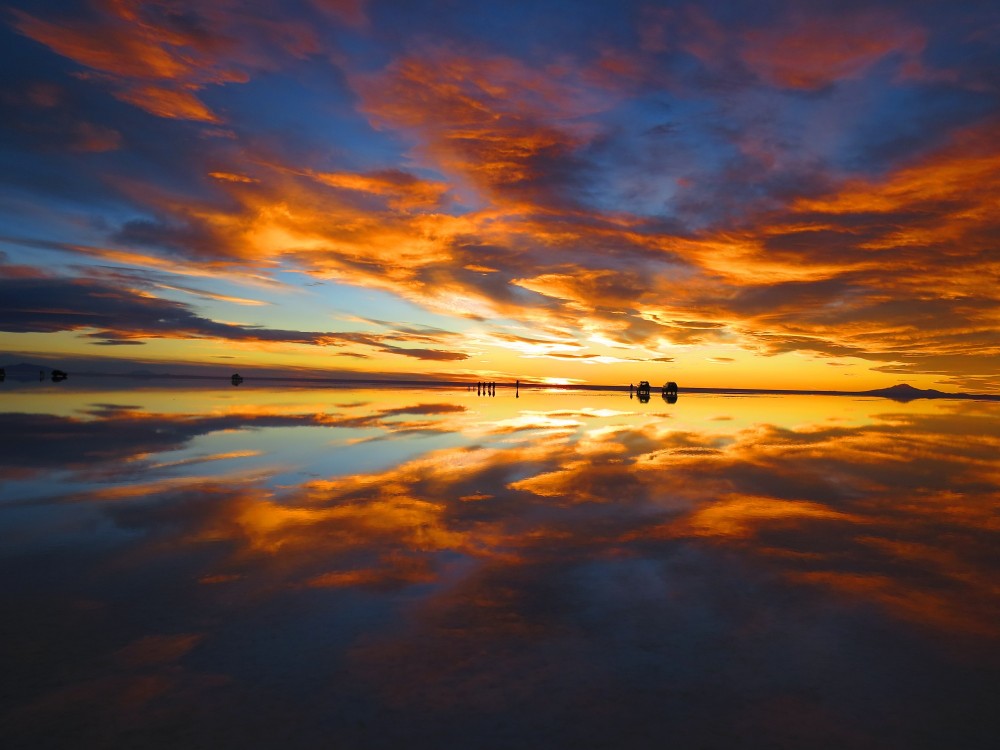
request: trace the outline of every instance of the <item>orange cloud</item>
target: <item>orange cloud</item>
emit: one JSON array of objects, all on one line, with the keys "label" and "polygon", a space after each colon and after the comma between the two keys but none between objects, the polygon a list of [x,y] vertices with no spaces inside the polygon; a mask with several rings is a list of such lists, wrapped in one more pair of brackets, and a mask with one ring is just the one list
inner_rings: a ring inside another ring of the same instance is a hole
[{"label": "orange cloud", "polygon": [[361,95],[364,108],[377,126],[412,131],[419,139],[418,153],[435,167],[457,177],[497,198],[517,202],[549,195],[545,184],[560,170],[571,172],[574,167],[572,152],[595,133],[572,119],[607,108],[609,94],[574,79],[569,69],[534,70],[513,58],[464,56],[441,48],[395,61],[385,71],[374,75],[355,76],[352,80]]},{"label": "orange cloud", "polygon": [[332,187],[391,197],[388,205],[392,208],[403,209],[421,207],[432,207],[438,205],[448,188],[445,183],[421,180],[409,173],[398,170],[386,170],[367,174],[341,173],[315,173],[310,175],[319,182]]},{"label": "orange cloud", "polygon": [[143,86],[115,92],[116,98],[131,104],[159,117],[215,123],[221,122],[220,118],[214,113],[200,100],[188,91],[155,86]]},{"label": "orange cloud", "polygon": [[245,175],[226,172],[215,171],[208,174],[215,179],[224,181],[251,184],[258,182],[258,180]]},{"label": "orange cloud", "polygon": [[[533,68],[503,57],[478,58],[438,48],[395,60],[381,72],[350,77],[372,122],[413,137],[415,157],[447,178],[433,181],[399,169],[362,172],[305,168],[253,153],[235,163],[213,162],[211,172],[224,204],[123,181],[118,185],[158,219],[125,223],[108,253],[133,258],[182,255],[200,269],[266,279],[273,269],[291,266],[318,277],[385,290],[436,312],[477,320],[509,319],[546,335],[550,342],[572,341],[571,348],[547,352],[610,364],[615,347],[630,346],[637,358],[648,360],[674,355],[664,347],[722,343],[759,355],[801,351],[869,359],[875,367],[939,374],[962,386],[1000,387],[974,355],[992,356],[991,331],[996,329],[995,263],[990,245],[996,226],[989,200],[998,177],[994,123],[983,123],[957,135],[952,143],[879,179],[857,180],[746,217],[740,226],[678,236],[646,216],[588,210],[572,204],[579,152],[597,132],[589,121],[615,100],[607,91],[564,65]],[[443,212],[446,195],[468,204],[463,212]],[[865,40],[874,21],[865,16],[852,33]],[[191,101],[190,117],[214,117]],[[183,107],[176,101],[162,105],[165,117]]]},{"label": "orange cloud", "polygon": [[[90,70],[89,77],[109,84],[118,98],[159,117],[219,124],[223,119],[195,94],[207,86],[249,81],[248,70],[273,67],[282,56],[299,56],[320,50],[316,31],[306,21],[288,19],[277,21],[228,6],[189,2],[173,3],[132,0],[91,0],[82,15],[44,18],[14,9],[14,27],[22,34]],[[354,18],[361,8],[352,9],[342,4],[346,14]]]},{"label": "orange cloud", "polygon": [[[978,379],[964,382],[990,388],[988,364],[969,360],[971,340],[985,357],[991,356],[991,333],[997,326],[990,237],[996,230],[988,186],[1000,181],[1000,169],[991,142],[992,124],[959,134],[952,144],[878,181],[850,182],[826,196],[795,200],[785,209],[770,211],[744,229],[674,237],[635,217],[595,218],[551,207],[530,216],[489,208],[456,216],[420,211],[446,189],[401,173],[310,173],[288,167],[259,165],[252,182],[216,178],[237,207],[222,211],[184,196],[148,195],[158,214],[181,220],[177,225],[138,224],[125,227],[119,241],[183,249],[193,258],[204,251],[204,261],[259,269],[291,262],[317,276],[384,289],[437,312],[489,319],[503,317],[522,322],[543,333],[544,347],[593,359],[604,354],[591,345],[630,346],[639,358],[662,357],[667,344],[725,343],[764,353],[800,350],[870,359],[877,366],[901,366],[960,378],[963,371]],[[614,257],[588,251],[600,247],[617,248]],[[941,257],[948,257],[948,274],[940,271]]]}]

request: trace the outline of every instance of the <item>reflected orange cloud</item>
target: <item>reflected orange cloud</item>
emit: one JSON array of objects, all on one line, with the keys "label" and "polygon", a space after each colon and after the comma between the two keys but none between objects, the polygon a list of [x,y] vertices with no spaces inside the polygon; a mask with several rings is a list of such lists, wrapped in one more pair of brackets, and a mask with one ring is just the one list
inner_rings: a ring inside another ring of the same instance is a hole
[{"label": "reflected orange cloud", "polygon": [[[571,437],[581,421],[561,419],[558,411],[509,426],[540,431],[555,424],[570,430],[561,436],[542,437],[501,449],[444,449],[381,472],[310,481],[275,494],[250,492],[250,483],[234,494],[213,483],[215,510],[191,538],[237,543],[240,554],[281,555],[284,567],[299,556],[306,567],[302,585],[317,587],[406,585],[437,580],[426,554],[448,550],[470,555],[489,565],[531,561],[539,544],[555,555],[561,543],[576,545],[589,535],[589,506],[612,504],[622,517],[595,539],[613,534],[617,545],[665,544],[689,538],[729,546],[786,576],[790,582],[827,586],[875,601],[902,616],[935,627],[995,633],[984,606],[965,607],[970,597],[987,602],[997,589],[991,578],[953,543],[959,538],[970,551],[986,545],[995,504],[986,488],[996,483],[1000,436],[980,409],[970,408],[962,415],[888,415],[871,426],[794,430],[756,427],[740,430],[724,442],[712,434],[665,430],[661,421],[598,428]],[[88,500],[122,500],[185,490],[185,483],[108,488]],[[953,581],[946,599],[927,587],[940,574]],[[532,522],[533,508],[545,506],[562,514]],[[889,558],[908,573],[896,577],[883,563]],[[589,414],[614,422],[627,412]],[[947,544],[936,532],[942,522],[951,529]],[[306,572],[317,559],[325,561],[326,570]],[[861,574],[856,566],[873,566],[878,575]],[[501,421],[487,431],[503,434],[507,425]],[[516,478],[522,467],[535,467],[528,477]],[[362,566],[359,562],[373,551],[378,558]],[[210,575],[233,575],[225,566]],[[920,495],[906,500],[911,485]],[[461,508],[479,508],[470,518]]]},{"label": "reflected orange cloud", "polygon": [[861,518],[833,510],[820,504],[804,501],[791,501],[765,497],[740,497],[721,500],[692,514],[685,522],[691,533],[715,536],[751,537],[761,525],[785,522],[794,527],[808,520],[862,522]]},{"label": "reflected orange cloud", "polygon": [[203,634],[184,633],[186,634],[160,635],[146,636],[130,643],[118,652],[116,656],[118,660],[128,667],[146,667],[177,662],[203,639]]},{"label": "reflected orange cloud", "polygon": [[[98,631],[96,652],[117,670],[112,681],[49,691],[26,708],[25,722],[87,697],[141,714],[179,690],[244,682],[245,673],[223,661],[218,674],[195,671],[244,638],[301,648],[293,634],[317,627],[323,652],[335,650],[338,674],[396,708],[491,706],[492,692],[471,689],[481,678],[519,689],[527,672],[543,684],[555,648],[579,680],[577,650],[603,654],[622,637],[630,647],[611,662],[676,666],[677,655],[702,646],[729,665],[734,647],[743,653],[769,629],[782,646],[804,630],[806,651],[836,630],[829,657],[840,664],[846,647],[874,630],[881,636],[855,656],[865,665],[883,642],[941,643],[948,652],[1000,639],[995,549],[1000,428],[995,403],[942,401],[905,404],[855,398],[733,398],[685,395],[667,411],[604,394],[528,391],[521,402],[479,399],[464,391],[155,389],[103,393],[56,391],[0,418],[4,430],[21,435],[24,452],[10,457],[29,468],[62,467],[47,493],[6,505],[16,524],[3,527],[4,544],[66,548],[66,538],[91,541],[77,574],[90,601],[68,627]],[[107,631],[111,617],[128,624],[137,611],[120,592],[138,586],[155,624]],[[400,440],[395,426],[431,421],[445,430],[426,443]],[[387,441],[344,456],[372,428]],[[42,537],[30,520],[48,513],[57,519]],[[789,666],[782,662],[778,679],[785,685]]]}]

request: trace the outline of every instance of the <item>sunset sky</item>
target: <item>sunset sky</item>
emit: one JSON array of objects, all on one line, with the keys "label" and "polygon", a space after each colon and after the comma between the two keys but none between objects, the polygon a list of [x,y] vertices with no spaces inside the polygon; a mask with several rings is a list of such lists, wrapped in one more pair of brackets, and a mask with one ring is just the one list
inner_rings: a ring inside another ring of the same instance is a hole
[{"label": "sunset sky", "polygon": [[254,368],[597,384],[676,380],[683,386],[866,389],[906,382],[921,387],[1000,394],[1000,5],[989,2],[720,2],[716,3],[291,0],[286,2],[93,0],[78,3],[14,0],[0,18],[0,364],[45,357],[74,361],[115,359],[119,368],[204,364],[221,373]]}]

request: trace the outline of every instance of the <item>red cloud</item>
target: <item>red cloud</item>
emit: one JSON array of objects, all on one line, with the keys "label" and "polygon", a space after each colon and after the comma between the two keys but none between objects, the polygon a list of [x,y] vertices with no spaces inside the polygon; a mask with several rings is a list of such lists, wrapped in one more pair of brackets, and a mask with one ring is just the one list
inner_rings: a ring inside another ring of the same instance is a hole
[{"label": "red cloud", "polygon": [[654,52],[669,49],[674,43],[712,68],[737,60],[769,84],[783,88],[815,90],[839,81],[856,77],[890,54],[898,54],[902,59],[902,73],[909,75],[924,70],[919,58],[926,44],[926,32],[889,11],[881,10],[843,11],[833,15],[797,13],[774,21],[766,26],[750,28],[740,31],[726,29],[705,12],[691,6],[680,13],[669,12],[650,15],[650,25],[640,31],[643,48]]},{"label": "red cloud", "polygon": [[745,32],[740,57],[755,72],[770,83],[781,87],[814,90],[837,81],[855,77],[889,54],[896,53],[904,57],[913,67],[927,42],[924,30],[906,24],[890,14],[882,11],[865,11],[860,13],[840,14],[836,17],[798,16],[789,23]]}]

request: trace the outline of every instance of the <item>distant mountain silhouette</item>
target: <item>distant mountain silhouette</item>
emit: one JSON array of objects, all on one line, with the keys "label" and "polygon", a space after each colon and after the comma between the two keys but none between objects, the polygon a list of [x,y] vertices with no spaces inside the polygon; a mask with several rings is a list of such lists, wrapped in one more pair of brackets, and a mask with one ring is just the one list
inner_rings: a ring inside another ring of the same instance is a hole
[{"label": "distant mountain silhouette", "polygon": [[39,380],[39,374],[42,373],[46,379],[50,377],[52,372],[52,368],[42,365],[22,362],[18,364],[4,366],[6,378],[19,381],[24,381]]},{"label": "distant mountain silhouette", "polygon": [[866,395],[883,397],[902,402],[906,402],[923,398],[931,399],[944,398],[983,398],[992,399],[997,397],[971,395],[964,393],[948,393],[933,389],[920,389],[907,384],[900,384],[894,386],[862,392],[858,395]]}]

